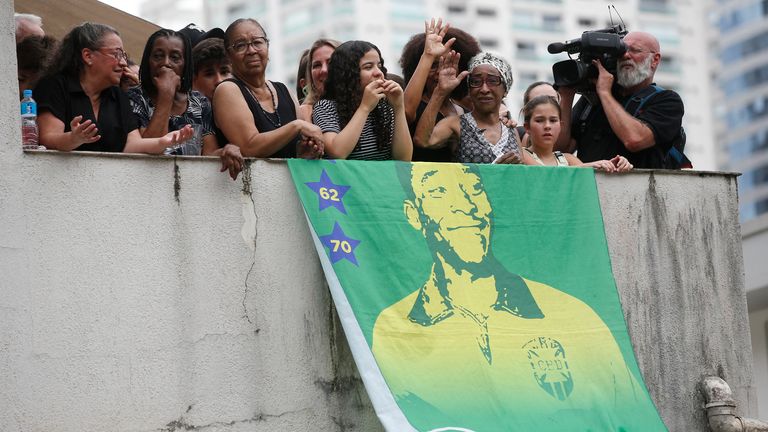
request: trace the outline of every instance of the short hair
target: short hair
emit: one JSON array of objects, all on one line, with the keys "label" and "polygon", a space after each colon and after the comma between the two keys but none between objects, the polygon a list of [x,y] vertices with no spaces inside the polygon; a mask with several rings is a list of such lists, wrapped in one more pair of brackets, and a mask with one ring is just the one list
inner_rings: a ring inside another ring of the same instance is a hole
[{"label": "short hair", "polygon": [[228,49],[231,44],[232,40],[232,35],[237,27],[242,24],[246,22],[252,23],[259,27],[263,34],[265,38],[267,38],[267,34],[262,25],[256,20],[252,18],[239,18],[234,21],[229,25],[225,31],[224,40],[225,48]]},{"label": "short hair", "polygon": [[42,17],[33,14],[23,13],[14,13],[15,31],[17,39],[18,37],[20,28],[23,22],[28,22],[34,25],[42,27]]},{"label": "short hair", "polygon": [[139,74],[142,89],[148,94],[155,94],[157,89],[152,79],[149,62],[155,41],[161,37],[170,38],[175,37],[180,39],[184,45],[183,49],[184,67],[182,73],[180,87],[180,92],[187,92],[191,89],[193,77],[193,65],[191,43],[189,39],[183,34],[171,29],[160,29],[153,33],[148,39],[143,52]]},{"label": "short hair", "polygon": [[540,105],[549,104],[553,106],[557,109],[558,115],[562,115],[560,105],[556,98],[548,95],[540,95],[532,99],[525,104],[522,109],[524,118],[524,122],[529,122],[532,116],[534,109]]},{"label": "short hair", "polygon": [[308,104],[313,104],[323,96],[318,91],[314,86],[314,83],[312,79],[312,57],[316,50],[324,46],[331,47],[335,51],[341,43],[336,40],[326,38],[322,38],[315,41],[309,49],[305,71],[305,75],[304,75],[307,85],[307,94],[305,99]]},{"label": "short hair", "polygon": [[[467,70],[469,60],[482,51],[477,40],[471,35],[460,29],[453,27],[449,27],[442,41],[447,41],[453,38],[457,38],[451,49],[461,54],[459,62],[459,71],[463,71]],[[399,62],[406,83],[409,82],[418,64],[423,51],[426,35],[422,32],[411,37],[404,47]],[[451,96],[456,99],[460,99],[467,95],[468,91],[468,87],[465,81],[462,81],[452,93]]]},{"label": "short hair", "polygon": [[49,64],[46,75],[52,75],[61,74],[78,77],[80,72],[84,70],[85,66],[81,54],[83,49],[97,50],[103,46],[103,40],[106,35],[110,34],[114,34],[119,36],[119,32],[114,28],[105,24],[85,22],[73,28],[65,35],[60,44],[53,59]]},{"label": "short hair", "polygon": [[554,88],[554,86],[552,83],[545,81],[536,81],[529,85],[526,89],[523,96],[523,103],[526,104],[530,101],[530,94],[534,88],[538,87],[542,85],[547,85]]},{"label": "short hair", "polygon": [[201,41],[192,49],[192,56],[194,68],[193,74],[197,74],[202,68],[213,64],[231,64],[226,52],[223,39],[219,38],[209,38]]},{"label": "short hair", "polygon": [[53,36],[30,36],[16,44],[16,52],[19,70],[36,71],[42,72],[50,61],[58,45],[58,41]]}]

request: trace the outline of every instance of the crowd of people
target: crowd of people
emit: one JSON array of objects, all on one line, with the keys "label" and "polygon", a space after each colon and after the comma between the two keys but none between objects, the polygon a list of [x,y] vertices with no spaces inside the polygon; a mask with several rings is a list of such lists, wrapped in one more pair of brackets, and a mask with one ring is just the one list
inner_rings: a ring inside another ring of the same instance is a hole
[{"label": "crowd of people", "polygon": [[[148,37],[139,65],[127,57],[118,30],[107,25],[87,22],[75,27],[59,42],[44,33],[39,16],[15,14],[20,96],[24,89],[33,89],[38,105],[39,143],[48,149],[161,154],[181,143],[197,142],[196,154],[221,156],[222,167],[234,180],[243,166],[243,157],[313,158],[519,164],[557,166],[585,166],[608,172],[621,172],[636,168],[660,168],[681,129],[683,105],[679,96],[672,90],[654,90],[653,97],[646,97],[661,59],[659,42],[649,33],[633,32],[625,36],[626,51],[613,74],[596,61],[595,97],[582,97],[574,107],[575,89],[540,81],[531,83],[524,95],[521,127],[503,103],[513,84],[512,65],[501,56],[482,50],[475,37],[436,18],[425,22],[425,32],[411,36],[399,60],[405,79],[388,73],[379,48],[362,39],[342,42],[326,38],[318,39],[298,57],[297,87],[292,91],[282,83],[267,78],[271,44],[263,25],[251,18],[237,19],[224,30],[203,31],[192,24],[180,30],[160,29]],[[629,108],[637,97],[643,97],[642,108]]]}]

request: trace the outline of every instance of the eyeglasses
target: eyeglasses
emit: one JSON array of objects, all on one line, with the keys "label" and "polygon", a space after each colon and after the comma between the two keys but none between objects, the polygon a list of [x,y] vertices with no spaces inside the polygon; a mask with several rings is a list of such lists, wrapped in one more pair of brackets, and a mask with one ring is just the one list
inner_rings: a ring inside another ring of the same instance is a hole
[{"label": "eyeglasses", "polygon": [[648,50],[638,47],[629,47],[628,46],[627,51],[632,54],[637,54],[648,53],[655,54],[656,52],[657,51]]},{"label": "eyeglasses", "polygon": [[128,56],[126,52],[122,49],[121,48],[117,48],[113,51],[107,51],[106,52],[104,48],[95,50],[105,55],[111,56],[112,57],[119,62],[120,60],[127,62],[128,60]]},{"label": "eyeglasses", "polygon": [[500,76],[492,75],[488,75],[484,78],[481,76],[472,76],[470,75],[467,79],[469,87],[473,88],[477,88],[482,87],[484,83],[489,87],[495,87],[501,85],[503,81]]},{"label": "eyeglasses", "polygon": [[240,41],[233,43],[230,47],[236,54],[241,54],[247,51],[248,47],[253,47],[257,51],[263,51],[268,46],[269,42],[268,38],[263,37],[259,37],[248,42],[244,41]]}]

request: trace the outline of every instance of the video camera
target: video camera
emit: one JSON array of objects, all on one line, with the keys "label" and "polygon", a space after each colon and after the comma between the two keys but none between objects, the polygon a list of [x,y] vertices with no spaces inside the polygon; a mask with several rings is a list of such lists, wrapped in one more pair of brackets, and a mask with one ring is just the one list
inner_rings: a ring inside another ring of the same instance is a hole
[{"label": "video camera", "polygon": [[626,46],[622,39],[628,33],[622,24],[618,24],[608,28],[584,32],[580,38],[567,41],[563,43],[558,42],[548,45],[548,52],[552,54],[567,52],[569,57],[573,54],[579,54],[578,58],[560,61],[553,65],[554,85],[559,86],[566,86],[575,88],[578,93],[594,90],[594,86],[589,80],[593,78],[597,78],[598,74],[597,68],[591,63],[595,59],[600,60],[605,68],[614,75],[616,74],[618,60],[625,54]]}]

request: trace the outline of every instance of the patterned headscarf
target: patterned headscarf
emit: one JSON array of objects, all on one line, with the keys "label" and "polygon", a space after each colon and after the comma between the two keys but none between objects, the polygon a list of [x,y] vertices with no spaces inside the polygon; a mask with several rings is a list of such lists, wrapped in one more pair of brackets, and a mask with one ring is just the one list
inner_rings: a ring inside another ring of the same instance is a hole
[{"label": "patterned headscarf", "polygon": [[513,78],[510,65],[506,60],[499,56],[489,52],[484,51],[471,58],[468,64],[468,69],[470,74],[475,67],[482,65],[489,65],[498,70],[501,75],[502,80],[505,86],[505,96],[512,86]]}]

